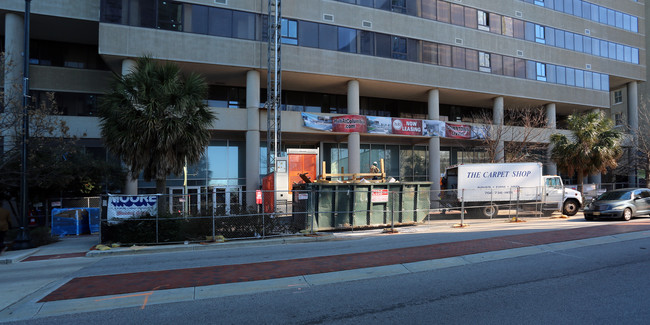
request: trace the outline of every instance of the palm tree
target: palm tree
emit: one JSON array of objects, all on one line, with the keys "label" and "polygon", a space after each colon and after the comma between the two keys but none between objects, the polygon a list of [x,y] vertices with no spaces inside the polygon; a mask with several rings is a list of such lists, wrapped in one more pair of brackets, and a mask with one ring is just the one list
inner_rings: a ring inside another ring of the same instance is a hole
[{"label": "palm tree", "polygon": [[614,124],[612,120],[605,117],[603,113],[598,111],[594,111],[584,114],[573,114],[568,117],[568,126],[573,135],[572,140],[561,134],[552,134],[550,139],[553,147],[551,155],[551,159],[557,164],[558,169],[565,172],[571,176],[576,172],[578,177],[578,187],[581,192],[583,183],[582,177],[599,172],[606,173],[608,168],[616,168],[618,159],[622,156],[621,142],[622,134],[613,128]]},{"label": "palm tree", "polygon": [[135,69],[129,75],[115,75],[110,91],[101,100],[99,110],[101,133],[107,149],[121,159],[130,169],[134,180],[141,171],[146,181],[155,180],[157,193],[164,193],[166,188],[166,179],[168,175],[181,173],[185,165],[199,162],[210,139],[209,129],[215,116],[208,108],[205,100],[207,96],[207,86],[203,78],[193,73],[185,77],[178,66],[172,63],[159,64],[149,57],[137,58]]}]

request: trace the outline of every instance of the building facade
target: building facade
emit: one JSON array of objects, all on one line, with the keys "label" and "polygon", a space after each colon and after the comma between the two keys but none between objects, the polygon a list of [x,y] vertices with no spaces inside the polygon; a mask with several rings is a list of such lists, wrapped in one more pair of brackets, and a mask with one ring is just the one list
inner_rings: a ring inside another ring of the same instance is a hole
[{"label": "building facade", "polygon": [[[639,91],[645,92],[646,69],[645,4],[643,0],[454,0],[282,0],[281,5],[282,27],[281,50],[282,91],[281,96],[281,152],[307,148],[318,151],[318,174],[324,160],[327,171],[368,172],[373,162],[384,158],[387,174],[399,180],[432,181],[436,189],[440,175],[448,165],[489,160],[478,126],[487,123],[498,127],[508,123],[506,112],[539,107],[546,115],[538,143],[548,143],[548,134],[563,131],[564,120],[570,113],[602,109],[621,125],[638,126]],[[218,115],[204,160],[190,169],[188,191],[220,193],[228,200],[242,200],[242,191],[257,189],[267,171],[266,152],[267,12],[267,0],[32,0],[30,43],[31,94],[35,100],[53,91],[73,134],[83,135],[83,145],[99,153],[103,152],[96,114],[98,98],[106,91],[113,73],[127,73],[139,55],[178,63],[184,71],[200,72],[210,86],[208,104]],[[8,61],[22,62],[24,0],[5,0],[0,3],[2,46]],[[22,64],[5,64],[4,86],[21,84]],[[182,191],[182,176],[171,176],[168,181],[169,192]],[[140,193],[151,193],[156,185],[141,180],[137,185]],[[541,155],[547,173],[557,173],[544,151]],[[498,161],[508,161],[507,151],[496,152]],[[358,129],[354,118],[363,118],[365,125]],[[503,138],[497,143],[501,149],[511,139]],[[599,174],[589,181],[600,182]]]}]

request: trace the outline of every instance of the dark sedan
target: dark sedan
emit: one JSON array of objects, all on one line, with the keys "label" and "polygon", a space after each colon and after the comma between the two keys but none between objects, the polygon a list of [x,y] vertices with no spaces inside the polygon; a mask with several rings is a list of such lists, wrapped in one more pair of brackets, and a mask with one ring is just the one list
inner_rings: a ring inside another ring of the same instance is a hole
[{"label": "dark sedan", "polygon": [[595,218],[619,218],[623,220],[628,221],[635,216],[650,214],[650,189],[632,188],[626,188],[609,191],[604,193],[584,208],[584,216],[586,220],[592,220]]}]

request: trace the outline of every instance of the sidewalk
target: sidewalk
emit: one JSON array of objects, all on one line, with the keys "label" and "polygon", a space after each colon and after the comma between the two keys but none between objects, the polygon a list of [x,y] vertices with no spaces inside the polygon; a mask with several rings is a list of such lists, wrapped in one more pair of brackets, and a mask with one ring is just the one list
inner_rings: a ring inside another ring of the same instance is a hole
[{"label": "sidewalk", "polygon": [[[20,301],[0,311],[0,319],[19,320],[87,311],[137,306],[143,309],[145,305],[183,301],[187,301],[285,289],[289,287],[305,287],[427,271],[584,247],[645,238],[650,237],[650,218],[641,218],[628,222],[585,222],[580,216],[569,219],[532,218],[529,222],[509,223],[504,220],[470,220],[471,226],[467,228],[454,228],[455,220],[440,220],[422,225],[399,228],[400,234],[382,234],[382,229],[330,233],[313,237],[308,236],[235,241],[208,245],[194,244],[120,248],[106,251],[88,251],[98,240],[98,236],[66,237],[57,243],[17,254],[15,261],[27,267],[32,260],[78,257],[70,260],[85,263],[120,254],[151,254],[160,252],[189,251],[212,249],[226,249],[285,244],[309,241],[333,241],[362,239],[368,237],[391,236],[393,243],[408,242],[409,235],[429,238],[429,244],[412,246],[396,245],[390,249],[370,247],[338,254],[333,252],[267,261],[254,261],[168,270],[124,273],[111,273],[107,275],[65,277],[26,296]],[[344,246],[359,247],[354,241]]]},{"label": "sidewalk", "polygon": [[83,235],[81,236],[70,236],[62,238],[60,241],[50,244],[30,249],[11,251],[7,251],[0,256],[0,264],[7,264],[16,263],[22,261],[51,259],[78,256],[85,256],[88,251],[95,245],[99,243],[99,235]]}]

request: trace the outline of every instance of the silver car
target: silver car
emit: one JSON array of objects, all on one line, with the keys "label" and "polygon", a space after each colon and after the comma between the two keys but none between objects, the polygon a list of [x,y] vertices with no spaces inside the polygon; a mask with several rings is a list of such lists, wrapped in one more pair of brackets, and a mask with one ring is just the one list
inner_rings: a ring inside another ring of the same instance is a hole
[{"label": "silver car", "polygon": [[635,216],[650,214],[650,189],[640,188],[626,188],[608,191],[602,194],[599,197],[584,208],[584,218],[589,221],[595,218],[619,218],[623,220],[628,221]]}]

